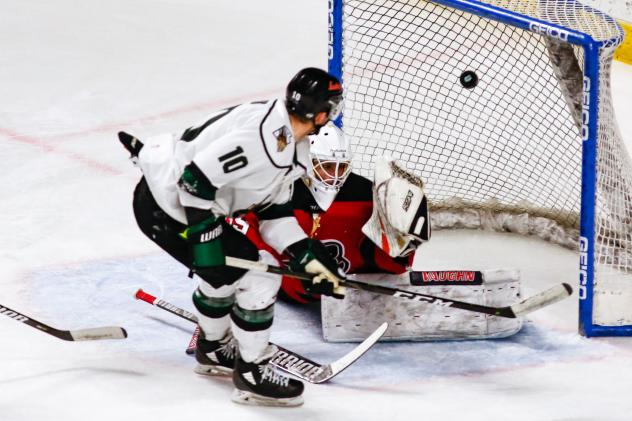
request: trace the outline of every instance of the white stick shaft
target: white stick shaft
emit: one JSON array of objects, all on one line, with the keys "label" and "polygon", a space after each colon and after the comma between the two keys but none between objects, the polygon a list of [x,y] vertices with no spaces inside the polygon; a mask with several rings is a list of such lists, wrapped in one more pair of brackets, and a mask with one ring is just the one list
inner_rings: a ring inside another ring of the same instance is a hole
[{"label": "white stick shaft", "polygon": [[265,272],[268,271],[268,265],[260,262],[243,259],[227,256],[225,258],[227,266],[248,270],[252,270]]}]

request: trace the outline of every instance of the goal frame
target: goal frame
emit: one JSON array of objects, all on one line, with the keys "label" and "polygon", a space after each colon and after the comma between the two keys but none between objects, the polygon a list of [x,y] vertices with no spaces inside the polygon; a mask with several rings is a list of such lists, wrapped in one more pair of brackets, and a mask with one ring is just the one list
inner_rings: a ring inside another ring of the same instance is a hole
[{"label": "goal frame", "polygon": [[[579,256],[579,332],[586,337],[609,336],[632,336],[632,325],[618,326],[601,326],[593,323],[593,301],[595,266],[596,186],[599,90],[600,50],[607,41],[598,41],[588,34],[473,0],[426,0],[432,3],[466,12],[471,14],[569,43],[583,48],[584,54],[582,126],[581,130],[582,144],[580,223]],[[342,73],[344,47],[343,42],[343,12],[344,0],[328,0],[328,68],[330,73],[338,77],[344,83],[344,77]],[[342,114],[335,124],[343,125],[344,118]],[[594,13],[603,14],[595,9]],[[577,0],[568,0],[571,4]]]}]

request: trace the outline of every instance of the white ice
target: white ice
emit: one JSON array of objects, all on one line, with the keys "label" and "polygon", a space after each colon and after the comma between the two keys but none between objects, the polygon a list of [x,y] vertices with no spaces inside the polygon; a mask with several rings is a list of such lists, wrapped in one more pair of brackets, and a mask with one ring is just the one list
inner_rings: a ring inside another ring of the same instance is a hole
[{"label": "white ice", "polygon": [[[193,359],[183,354],[193,327],[184,321],[132,298],[135,290],[141,287],[191,310],[192,285],[185,270],[156,248],[135,226],[131,209],[131,194],[139,175],[116,140],[116,131],[127,130],[141,137],[187,127],[215,109],[248,100],[279,95],[290,76],[306,65],[326,66],[327,2],[323,0],[268,0],[264,2],[224,0],[1,1],[0,6],[0,151],[3,161],[0,177],[0,303],[64,329],[120,324],[130,332],[127,340],[92,343],[67,343],[5,318],[0,318],[0,421],[97,420],[237,419],[258,420],[458,420],[632,420],[632,339],[584,339],[577,334],[577,297],[531,315],[522,332],[507,340],[466,342],[377,344],[362,360],[327,385],[307,385],[304,407],[293,409],[246,407],[230,403],[231,381],[203,378],[192,373]],[[577,284],[577,255],[537,240],[477,232],[439,232],[423,250],[420,264],[429,267],[514,267],[522,269],[525,292],[532,293],[561,281]],[[352,345],[323,343],[317,314],[296,307],[278,304],[273,340],[321,362],[343,355]],[[613,82],[616,108],[625,138],[632,140],[632,67],[615,64]]]}]

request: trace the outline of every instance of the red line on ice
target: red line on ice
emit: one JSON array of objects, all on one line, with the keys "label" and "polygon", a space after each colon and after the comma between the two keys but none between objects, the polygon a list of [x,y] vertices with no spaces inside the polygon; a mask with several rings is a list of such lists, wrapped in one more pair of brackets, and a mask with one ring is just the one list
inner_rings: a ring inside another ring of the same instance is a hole
[{"label": "red line on ice", "polygon": [[77,153],[60,150],[56,145],[43,141],[31,136],[14,132],[12,130],[0,127],[0,134],[6,137],[7,139],[34,146],[42,149],[46,152],[61,155],[74,161],[79,162],[89,167],[107,174],[114,175],[121,175],[124,173],[116,168]]},{"label": "red line on ice", "polygon": [[225,106],[237,104],[255,98],[267,97],[279,93],[281,89],[273,89],[236,97],[226,98],[190,105],[148,116],[140,117],[130,120],[110,123],[80,131],[57,134],[50,136],[41,136],[37,137],[17,132],[11,129],[0,127],[0,135],[5,137],[9,140],[38,147],[48,153],[54,153],[85,165],[101,172],[112,175],[123,175],[122,171],[114,167],[77,153],[64,151],[55,146],[62,141],[95,133],[114,132],[130,126],[168,118],[197,111],[207,111],[221,108]]},{"label": "red line on ice", "polygon": [[111,132],[115,132],[130,126],[151,122],[197,111],[211,111],[234,105],[258,98],[267,98],[279,93],[282,89],[272,89],[234,97],[222,98],[217,100],[204,102],[190,105],[152,115],[141,117],[126,121],[115,122],[109,123],[89,129],[79,131],[56,134],[47,138],[61,141],[68,139],[94,133]]}]

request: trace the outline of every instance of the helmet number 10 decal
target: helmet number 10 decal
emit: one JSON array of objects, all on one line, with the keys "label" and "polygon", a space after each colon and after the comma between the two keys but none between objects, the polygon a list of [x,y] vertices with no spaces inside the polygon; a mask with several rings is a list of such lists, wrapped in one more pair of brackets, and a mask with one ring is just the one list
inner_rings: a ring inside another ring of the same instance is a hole
[{"label": "helmet number 10 decal", "polygon": [[248,161],[245,155],[243,155],[243,149],[238,145],[234,150],[228,153],[223,155],[218,158],[221,163],[224,165],[222,166],[224,173],[229,173],[238,170],[247,166],[248,165]]}]

